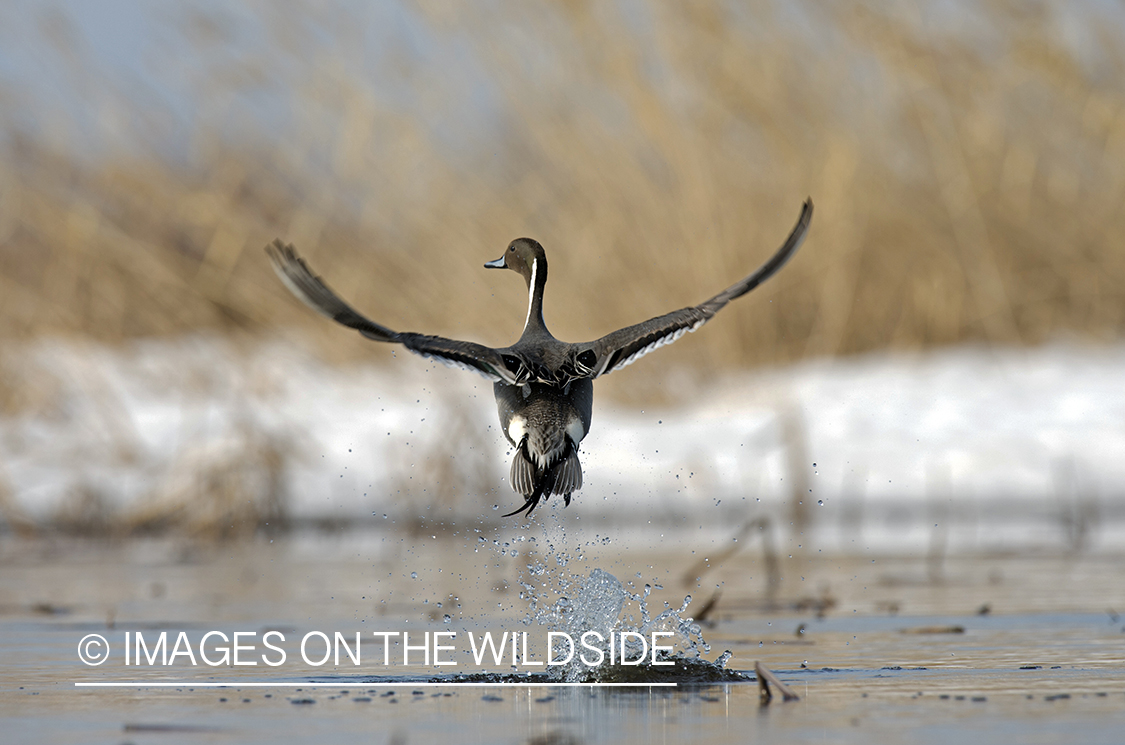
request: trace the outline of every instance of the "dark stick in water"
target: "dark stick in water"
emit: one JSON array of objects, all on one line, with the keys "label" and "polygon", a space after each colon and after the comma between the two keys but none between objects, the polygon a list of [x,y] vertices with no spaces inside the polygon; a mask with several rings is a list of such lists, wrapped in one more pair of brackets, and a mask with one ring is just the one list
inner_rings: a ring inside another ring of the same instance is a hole
[{"label": "dark stick in water", "polygon": [[768,705],[772,698],[772,694],[770,688],[771,684],[776,687],[782,695],[785,702],[799,700],[799,696],[790,688],[779,680],[772,672],[756,661],[755,664],[755,673],[758,680],[759,688],[760,705]]}]

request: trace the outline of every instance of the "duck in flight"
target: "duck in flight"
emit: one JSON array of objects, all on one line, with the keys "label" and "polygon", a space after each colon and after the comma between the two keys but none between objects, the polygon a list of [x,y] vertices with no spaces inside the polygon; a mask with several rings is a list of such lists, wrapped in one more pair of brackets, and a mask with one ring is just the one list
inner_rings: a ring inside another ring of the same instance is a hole
[{"label": "duck in flight", "polygon": [[416,354],[476,372],[492,380],[502,431],[516,451],[509,475],[512,488],[526,499],[523,505],[504,517],[530,511],[551,495],[563,495],[566,506],[583,483],[577,448],[590,428],[594,379],[625,367],[646,354],[702,326],[731,301],[747,293],[776,273],[799,248],[809,227],[813,209],[811,200],[807,200],[791,233],[777,252],[755,272],[697,306],[681,309],[614,332],[588,343],[567,343],[556,339],[547,329],[541,312],[547,273],[545,251],[537,241],[523,237],[512,242],[501,257],[484,265],[488,268],[512,270],[522,275],[528,285],[529,303],[523,333],[517,342],[505,349],[409,332],[396,332],[363,316],[340,298],[299,257],[292,246],[275,240],[266,250],[278,275],[291,292],[315,311],[376,341],[402,344]]}]

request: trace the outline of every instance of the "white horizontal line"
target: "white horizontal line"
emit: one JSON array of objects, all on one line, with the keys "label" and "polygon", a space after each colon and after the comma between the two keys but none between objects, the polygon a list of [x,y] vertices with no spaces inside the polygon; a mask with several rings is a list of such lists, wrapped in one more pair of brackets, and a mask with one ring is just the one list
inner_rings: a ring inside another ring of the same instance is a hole
[{"label": "white horizontal line", "polygon": [[124,681],[74,682],[74,687],[166,687],[189,688],[237,688],[260,687],[283,688],[334,688],[363,689],[397,687],[403,688],[410,687],[554,687],[677,687],[678,683],[670,682],[636,683],[614,682],[601,683],[571,682],[448,682],[352,682],[285,683],[265,682],[195,682],[191,681],[171,682]]}]

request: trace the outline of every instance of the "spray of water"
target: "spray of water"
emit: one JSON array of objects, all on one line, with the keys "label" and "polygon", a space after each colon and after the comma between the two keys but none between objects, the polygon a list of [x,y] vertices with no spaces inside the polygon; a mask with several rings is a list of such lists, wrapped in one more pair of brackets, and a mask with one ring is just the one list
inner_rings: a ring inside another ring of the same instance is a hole
[{"label": "spray of water", "polygon": [[[563,633],[573,640],[586,639],[587,643],[601,651],[601,664],[586,664],[600,656],[595,653],[586,654],[586,661],[577,653],[567,664],[548,667],[548,677],[562,681],[653,681],[657,680],[706,681],[743,679],[740,673],[724,670],[731,653],[725,652],[713,663],[701,656],[711,651],[698,624],[686,613],[693,598],[688,594],[678,608],[666,603],[663,611],[653,617],[648,601],[655,586],[646,583],[640,592],[633,592],[610,572],[595,567],[585,578],[566,569],[571,557],[565,531],[553,519],[544,525],[546,551],[528,564],[520,579],[521,597],[528,604],[523,623]],[[620,665],[620,652],[623,644],[626,659],[636,660],[645,655],[644,642],[630,633],[622,640],[621,632],[632,632],[650,641],[654,632],[670,632],[660,643],[674,648],[671,653],[661,652],[655,659],[674,663],[670,665],[654,665],[651,650],[644,663],[637,665]],[[617,654],[610,654],[610,638],[617,640]],[[581,559],[582,549],[580,545],[573,551]]]}]

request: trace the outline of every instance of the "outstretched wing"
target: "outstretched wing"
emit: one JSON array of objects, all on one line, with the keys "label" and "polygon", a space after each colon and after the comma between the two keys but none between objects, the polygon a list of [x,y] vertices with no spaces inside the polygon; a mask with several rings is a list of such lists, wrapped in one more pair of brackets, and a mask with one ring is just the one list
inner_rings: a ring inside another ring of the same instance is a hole
[{"label": "outstretched wing", "polygon": [[403,344],[411,351],[422,356],[435,359],[449,365],[478,372],[493,381],[516,382],[515,374],[510,368],[518,366],[516,358],[507,359],[498,350],[475,343],[413,333],[400,333],[372,321],[355,310],[332,291],[323,281],[311,271],[303,259],[298,256],[292,246],[276,240],[265,248],[276,273],[290,291],[313,310],[341,324],[359,331],[363,336],[377,341]]},{"label": "outstretched wing", "polygon": [[803,241],[812,217],[813,206],[810,198],[804,203],[798,221],[785,242],[771,258],[751,275],[697,306],[678,310],[614,332],[586,345],[580,345],[575,354],[574,366],[581,375],[596,377],[621,369],[653,350],[673,342],[686,333],[697,330],[731,301],[749,292],[777,272],[797,250]]}]

